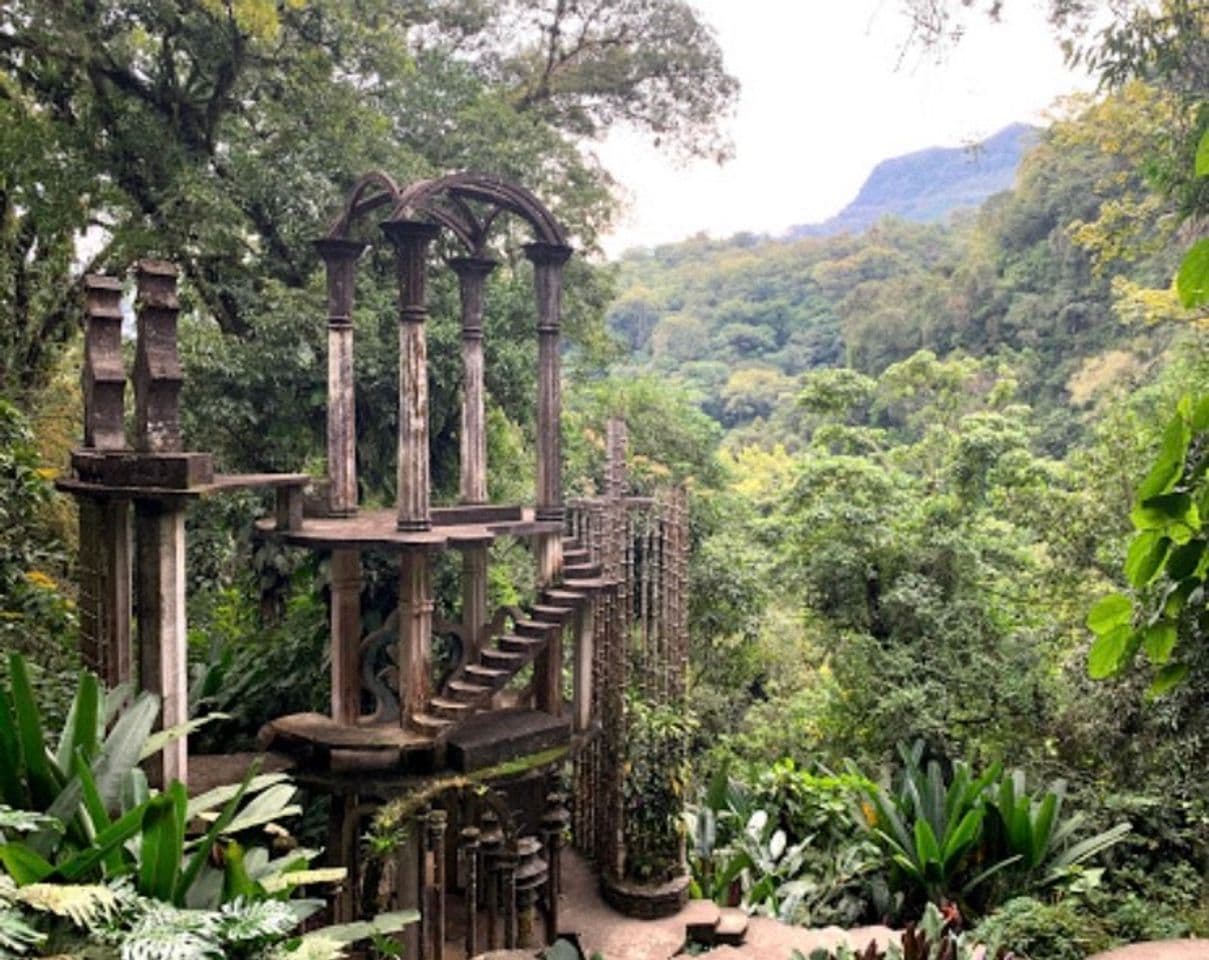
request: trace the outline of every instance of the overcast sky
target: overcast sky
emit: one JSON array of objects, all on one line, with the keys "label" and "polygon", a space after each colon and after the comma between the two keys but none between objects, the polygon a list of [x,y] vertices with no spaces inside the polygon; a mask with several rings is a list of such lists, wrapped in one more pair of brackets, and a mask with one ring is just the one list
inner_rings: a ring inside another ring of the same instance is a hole
[{"label": "overcast sky", "polygon": [[674,241],[702,230],[721,238],[741,230],[778,234],[790,225],[824,220],[850,202],[876,162],[931,146],[975,143],[1014,121],[1044,123],[1044,113],[1060,95],[1092,87],[1085,75],[1067,70],[1044,15],[1044,2],[1017,0],[1009,4],[999,25],[972,18],[969,34],[940,63],[914,50],[898,65],[908,29],[899,0],[691,0],[717,32],[729,69],[742,83],[741,99],[728,127],[736,148],[735,158],[722,167],[706,161],[684,166],[635,135],[620,131],[599,147],[599,155],[628,195],[627,212],[604,246],[611,256],[631,246]]}]

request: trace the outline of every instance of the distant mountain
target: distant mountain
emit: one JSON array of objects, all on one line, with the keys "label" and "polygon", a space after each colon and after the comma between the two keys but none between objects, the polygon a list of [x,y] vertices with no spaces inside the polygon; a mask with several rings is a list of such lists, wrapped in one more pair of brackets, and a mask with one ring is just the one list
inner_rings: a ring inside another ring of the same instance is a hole
[{"label": "distant mountain", "polygon": [[931,148],[886,160],[876,166],[853,201],[838,214],[822,223],[794,226],[787,231],[790,238],[861,232],[888,214],[916,222],[940,221],[956,209],[977,207],[989,196],[1012,187],[1020,157],[1038,141],[1039,129],[1025,124],[1010,125],[976,146],[952,148]]}]

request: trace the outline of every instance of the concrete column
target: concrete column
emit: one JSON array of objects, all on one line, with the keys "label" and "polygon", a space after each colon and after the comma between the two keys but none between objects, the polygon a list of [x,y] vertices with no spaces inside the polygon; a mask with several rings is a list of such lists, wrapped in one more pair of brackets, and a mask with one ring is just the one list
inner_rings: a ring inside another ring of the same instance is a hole
[{"label": "concrete column", "polygon": [[97,673],[108,688],[132,680],[131,605],[133,547],[129,500],[82,497],[78,498],[80,513],[79,554],[79,602],[81,649],[85,664]]},{"label": "concrete column", "polygon": [[564,517],[561,482],[561,392],[560,344],[562,268],[572,253],[571,248],[556,244],[532,243],[525,247],[526,256],[533,262],[538,321],[539,355],[537,404],[537,448],[536,519],[561,521]]},{"label": "concrete column", "polygon": [[474,827],[465,827],[461,832],[461,849],[465,880],[466,924],[466,957],[471,958],[478,954],[478,864],[480,831]]},{"label": "concrete column", "polygon": [[400,563],[400,601],[398,665],[399,669],[399,695],[401,723],[407,725],[414,714],[422,711],[430,695],[431,675],[431,644],[434,604],[433,599],[430,556],[422,548],[402,552]]},{"label": "concrete column", "polygon": [[573,728],[575,732],[585,732],[590,728],[592,721],[591,707],[592,703],[594,640],[595,627],[594,602],[590,601],[581,605],[576,616],[574,629],[576,638],[574,672]]},{"label": "concrete column", "polygon": [[461,298],[461,323],[463,374],[461,406],[460,459],[460,499],[463,504],[483,504],[488,502],[483,339],[483,292],[486,279],[497,264],[490,258],[457,258],[449,262],[459,279]]},{"label": "concrete column", "polygon": [[356,463],[356,435],[353,310],[356,263],[366,245],[360,241],[326,238],[316,242],[315,247],[325,264],[328,302],[328,398],[327,421],[327,463],[329,482],[329,509],[334,516],[347,516],[356,513],[358,502]]},{"label": "concrete column", "polygon": [[82,379],[85,419],[84,448],[99,450],[122,450],[127,448],[124,425],[125,375],[121,339],[122,312],[120,305],[123,284],[116,278],[99,275],[87,275],[84,280],[86,325]]},{"label": "concrete column", "polygon": [[177,346],[177,321],[179,306],[176,289],[177,267],[165,261],[143,260],[137,265],[137,340],[134,376],[136,438],[136,450],[152,453],[179,453],[183,448],[180,423],[179,400],[183,378]]},{"label": "concrete column", "polygon": [[361,567],[359,551],[338,549],[332,551],[330,564],[331,600],[331,715],[336,722],[349,725],[355,724],[360,716],[361,694],[360,659],[361,619],[360,613]]},{"label": "concrete column", "polygon": [[[407,830],[396,856],[396,876],[397,910],[421,910],[424,906],[421,901],[421,870],[423,862],[423,838],[418,827]],[[422,923],[413,923],[404,928],[401,937],[404,949],[403,956],[410,958],[421,957]]]},{"label": "concrete column", "polygon": [[[138,556],[138,566],[136,587],[141,688],[157,694],[161,700],[161,727],[170,728],[188,721],[188,707],[185,584],[185,514],[180,502],[135,501],[135,534]],[[163,786],[175,779],[187,783],[187,742],[183,737],[170,744],[149,760],[149,778],[155,786]]]},{"label": "concrete column", "polygon": [[399,405],[397,520],[398,529],[406,531],[428,530],[431,526],[430,503],[427,354],[425,324],[427,318],[426,295],[426,258],[428,245],[440,233],[437,225],[416,221],[386,221],[381,228],[395,247],[400,294]]},{"label": "concrete column", "polygon": [[445,835],[447,824],[447,816],[444,810],[437,809],[430,812],[427,819],[428,848],[430,859],[431,901],[433,914],[431,956],[443,959],[446,934],[446,862]]},{"label": "concrete column", "polygon": [[462,593],[462,619],[464,646],[464,662],[471,662],[476,659],[480,648],[482,630],[489,620],[487,588],[489,554],[487,545],[476,545],[463,548],[461,581]]},{"label": "concrete column", "polygon": [[327,860],[329,865],[347,868],[346,880],[334,898],[332,905],[332,921],[339,924],[354,922],[357,918],[358,847],[359,840],[358,817],[358,799],[356,795],[331,794],[328,821]]}]

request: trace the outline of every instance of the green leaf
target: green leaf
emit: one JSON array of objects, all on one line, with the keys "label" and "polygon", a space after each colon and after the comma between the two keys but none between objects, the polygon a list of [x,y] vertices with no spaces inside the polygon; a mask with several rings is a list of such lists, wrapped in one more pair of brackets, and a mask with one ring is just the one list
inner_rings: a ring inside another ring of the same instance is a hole
[{"label": "green leaf", "polygon": [[174,894],[174,900],[179,905],[183,904],[189,889],[196,879],[209,857],[212,848],[220,833],[228,827],[235,815],[240,802],[255,778],[260,766],[259,761],[254,761],[249,767],[242,782],[219,815],[210,826],[198,847],[193,853],[188,863],[178,879]]},{"label": "green leaf", "polygon": [[1102,636],[1122,625],[1128,625],[1132,622],[1133,608],[1131,600],[1123,594],[1117,593],[1103,598],[1095,604],[1086,619],[1087,626],[1095,633]]},{"label": "green leaf", "polygon": [[916,820],[914,829],[915,849],[917,859],[922,866],[926,867],[931,864],[941,864],[941,851],[933,829],[927,820],[922,817]]},{"label": "green leaf", "polygon": [[64,772],[71,770],[77,750],[82,750],[88,763],[95,756],[98,744],[99,712],[101,708],[101,694],[99,680],[91,672],[83,671],[80,676],[77,692],[73,700],[56,755],[56,762],[60,770]]},{"label": "green leaf", "polygon": [[36,704],[24,659],[16,653],[9,656],[10,681],[12,690],[17,731],[24,760],[32,802],[37,810],[48,810],[63,786],[62,780],[56,777],[49,760],[43,735],[42,720]]},{"label": "green leaf", "polygon": [[260,892],[256,883],[249,874],[244,863],[244,853],[242,848],[236,841],[230,841],[225,848],[224,864],[223,901],[228,902],[236,898],[255,899]]},{"label": "green leaf", "polygon": [[22,774],[22,763],[19,738],[6,691],[0,688],[0,799],[9,806],[15,809],[22,809],[29,805]]},{"label": "green leaf", "polygon": [[1144,530],[1168,530],[1178,543],[1179,538],[1171,528],[1172,523],[1180,524],[1194,530],[1199,528],[1199,514],[1190,495],[1186,493],[1167,493],[1147,499],[1138,503],[1131,513],[1131,519],[1137,529]]},{"label": "green leaf", "polygon": [[1206,548],[1206,540],[1195,539],[1173,550],[1167,560],[1166,567],[1166,573],[1173,580],[1183,580],[1193,575],[1201,561]]},{"label": "green leaf", "polygon": [[1159,670],[1147,691],[1147,696],[1154,698],[1164,695],[1185,680],[1189,673],[1189,665],[1184,663],[1168,663]]},{"label": "green leaf", "polygon": [[1033,868],[1041,864],[1049,847],[1051,838],[1051,832],[1056,819],[1062,795],[1054,790],[1046,793],[1040,804],[1032,824],[1032,845],[1029,858],[1028,867]]},{"label": "green leaf", "polygon": [[1088,674],[1093,679],[1105,679],[1119,673],[1127,664],[1136,650],[1138,642],[1138,636],[1129,624],[1120,624],[1107,633],[1097,637],[1090,650],[1088,662]]},{"label": "green leaf", "polygon": [[16,883],[21,886],[39,882],[55,871],[53,866],[29,847],[19,842],[10,842],[0,846],[0,863]]},{"label": "green leaf", "polygon": [[1195,160],[1195,173],[1197,177],[1209,176],[1209,128],[1202,135],[1197,150]]},{"label": "green leaf", "polygon": [[1131,585],[1139,589],[1150,583],[1160,570],[1171,546],[1171,540],[1157,531],[1147,530],[1137,534],[1130,545],[1125,564],[1125,574]]},{"label": "green leaf", "polygon": [[1181,412],[1177,412],[1164,429],[1158,456],[1155,463],[1137,490],[1135,501],[1141,503],[1156,496],[1170,492],[1183,472],[1188,449],[1191,438],[1187,421]]},{"label": "green leaf", "polygon": [[90,846],[56,868],[56,874],[69,881],[75,880],[83,876],[99,863],[108,858],[113,850],[122,846],[141,829],[146,807],[145,803],[127,813],[98,835]]},{"label": "green leaf", "polygon": [[172,901],[180,865],[183,840],[177,806],[188,802],[171,792],[151,798],[147,805],[142,821],[142,842],[137,887],[142,895],[168,902]]},{"label": "green leaf", "polygon": [[1176,288],[1181,304],[1186,308],[1197,307],[1209,302],[1209,238],[1203,238],[1194,244],[1182,260],[1176,279]]},{"label": "green leaf", "polygon": [[1209,428],[1209,394],[1200,399],[1195,406],[1191,421],[1192,429],[1197,432],[1202,432]]},{"label": "green leaf", "polygon": [[1149,626],[1144,630],[1142,638],[1142,647],[1151,663],[1157,666],[1164,664],[1169,660],[1176,643],[1177,635],[1176,625],[1169,621],[1160,621]]}]

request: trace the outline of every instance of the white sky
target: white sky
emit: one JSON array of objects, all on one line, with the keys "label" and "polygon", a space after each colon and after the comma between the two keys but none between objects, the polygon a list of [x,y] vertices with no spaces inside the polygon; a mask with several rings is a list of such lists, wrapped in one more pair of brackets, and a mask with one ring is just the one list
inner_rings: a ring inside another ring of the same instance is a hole
[{"label": "white sky", "polygon": [[976,142],[1015,121],[1040,123],[1057,96],[1093,86],[1085,75],[1067,70],[1039,0],[1017,0],[1006,4],[1003,20],[995,25],[973,15],[965,39],[940,62],[912,50],[898,67],[900,51],[910,29],[899,0],[691,0],[717,32],[728,67],[743,86],[730,129],[736,157],[723,167],[704,160],[684,167],[633,132],[617,132],[597,150],[628,196],[627,211],[604,246],[611,257],[630,247],[678,240],[701,230],[720,238],[742,230],[778,234],[791,225],[825,220],[852,199],[876,162],[934,145],[956,146]]}]

